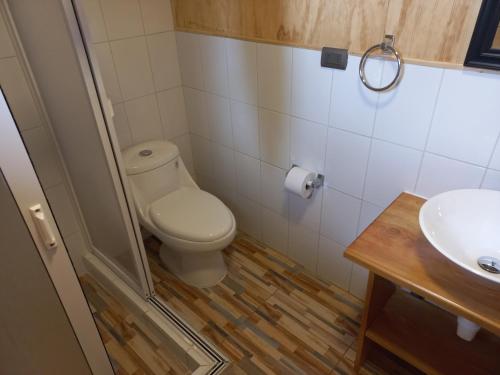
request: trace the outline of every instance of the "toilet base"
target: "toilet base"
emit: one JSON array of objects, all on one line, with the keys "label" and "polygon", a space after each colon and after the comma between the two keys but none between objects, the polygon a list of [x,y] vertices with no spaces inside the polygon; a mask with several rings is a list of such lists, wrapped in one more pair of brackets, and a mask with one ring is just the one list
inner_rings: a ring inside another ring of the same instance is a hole
[{"label": "toilet base", "polygon": [[162,243],[159,251],[159,255],[162,262],[172,273],[184,282],[189,285],[200,288],[207,288],[217,285],[227,275],[227,268],[221,251],[195,252],[183,253],[173,250]]}]

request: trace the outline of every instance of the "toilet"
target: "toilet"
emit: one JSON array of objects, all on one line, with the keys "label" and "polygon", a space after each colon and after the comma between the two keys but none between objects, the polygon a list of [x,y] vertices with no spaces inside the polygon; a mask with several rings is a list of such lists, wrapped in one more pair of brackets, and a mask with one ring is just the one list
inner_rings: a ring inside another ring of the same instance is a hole
[{"label": "toilet", "polygon": [[226,276],[227,268],[223,259],[222,250],[232,242],[236,233],[236,223],[232,212],[216,197],[200,189],[189,174],[180,156],[177,146],[168,141],[152,141],[133,146],[125,150],[123,154],[126,170],[135,205],[141,225],[161,240],[160,257],[164,265],[181,280],[190,285],[201,288],[214,286]]}]

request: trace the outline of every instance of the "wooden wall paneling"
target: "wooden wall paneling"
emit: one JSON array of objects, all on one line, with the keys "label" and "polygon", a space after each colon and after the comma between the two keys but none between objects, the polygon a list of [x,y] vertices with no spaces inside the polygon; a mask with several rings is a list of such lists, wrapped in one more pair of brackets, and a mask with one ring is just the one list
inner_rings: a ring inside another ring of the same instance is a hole
[{"label": "wooden wall paneling", "polygon": [[266,42],[291,45],[317,49],[325,45],[348,49],[353,53],[361,54],[370,46],[380,42],[386,33],[396,35],[396,44],[406,59],[414,61],[448,63],[461,65],[465,56],[482,0],[172,0],[176,30],[206,33]]}]

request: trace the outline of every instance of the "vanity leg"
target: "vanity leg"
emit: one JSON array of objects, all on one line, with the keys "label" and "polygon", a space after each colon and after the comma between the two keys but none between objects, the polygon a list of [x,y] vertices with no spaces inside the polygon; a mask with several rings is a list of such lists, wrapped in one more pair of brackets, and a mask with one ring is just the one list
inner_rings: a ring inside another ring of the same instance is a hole
[{"label": "vanity leg", "polygon": [[392,295],[396,288],[394,284],[387,280],[371,272],[370,271],[368,282],[365,301],[365,305],[358,338],[357,347],[357,352],[354,369],[357,374],[365,360],[371,342],[365,335],[367,329]]}]

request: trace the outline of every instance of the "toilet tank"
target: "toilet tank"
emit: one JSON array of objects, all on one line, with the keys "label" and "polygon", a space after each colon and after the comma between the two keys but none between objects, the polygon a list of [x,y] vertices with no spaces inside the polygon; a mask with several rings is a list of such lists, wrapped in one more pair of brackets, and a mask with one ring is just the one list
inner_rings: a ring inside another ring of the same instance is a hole
[{"label": "toilet tank", "polygon": [[125,150],[123,154],[125,166],[136,207],[144,217],[146,213],[145,209],[151,203],[180,187],[181,177],[179,169],[182,164],[177,146],[170,142],[164,141],[152,141],[133,146]]}]

